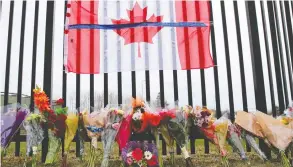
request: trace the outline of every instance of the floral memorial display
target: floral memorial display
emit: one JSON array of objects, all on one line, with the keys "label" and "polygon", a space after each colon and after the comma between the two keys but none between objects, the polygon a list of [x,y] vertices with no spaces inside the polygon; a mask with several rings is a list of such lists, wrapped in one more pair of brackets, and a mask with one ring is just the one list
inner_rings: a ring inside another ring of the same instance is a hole
[{"label": "floral memorial display", "polygon": [[121,154],[122,158],[126,165],[126,166],[133,167],[157,167],[159,166],[158,159],[158,151],[155,144],[146,142],[129,141],[123,149]]}]

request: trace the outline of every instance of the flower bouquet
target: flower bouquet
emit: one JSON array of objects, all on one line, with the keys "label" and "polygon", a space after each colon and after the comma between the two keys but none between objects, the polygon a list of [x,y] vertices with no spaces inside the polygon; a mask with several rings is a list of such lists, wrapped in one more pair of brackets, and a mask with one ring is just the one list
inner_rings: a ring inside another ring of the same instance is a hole
[{"label": "flower bouquet", "polygon": [[41,125],[44,120],[43,116],[41,114],[31,113],[30,113],[24,122],[24,127],[27,133],[26,137],[27,149],[27,156],[29,156],[32,150],[32,167],[36,167],[36,156],[38,152],[38,145],[41,144],[41,143],[44,138],[44,133],[42,128]]},{"label": "flower bouquet", "polygon": [[98,138],[100,137],[105,125],[105,119],[107,116],[107,112],[99,112],[95,111],[89,114],[88,111],[85,111],[81,114],[83,114],[83,123],[87,131],[88,137],[92,138],[91,139],[91,147],[90,154],[87,166],[90,167],[94,167],[96,162],[96,158],[101,156],[101,154],[103,153],[99,152],[97,142]]},{"label": "flower bouquet", "polygon": [[[285,154],[285,151],[289,146],[292,141],[293,137],[293,131],[291,126],[287,125],[285,125],[277,119],[274,118],[270,116],[259,111],[255,111],[254,113],[248,113],[239,111],[238,113],[237,111],[236,123],[243,129],[249,133],[262,139],[266,142],[268,146],[273,148],[273,150],[277,149],[281,156],[281,160],[282,164],[286,167],[290,166],[290,163]],[[242,117],[245,116],[245,118]]]},{"label": "flower bouquet", "polygon": [[[195,166],[192,163],[191,159],[186,147],[187,143],[187,137],[188,133],[187,126],[184,113],[180,111],[178,111],[174,109],[175,110],[169,110],[169,114],[173,112],[174,116],[170,116],[169,118],[170,118],[166,123],[162,123],[162,127],[160,130],[161,131],[164,138],[165,139],[167,139],[166,134],[167,134],[174,140],[175,140],[179,147],[180,147],[183,154],[184,158],[186,161],[186,166],[189,167]],[[171,153],[171,161],[174,161],[174,157]],[[164,132],[165,128],[163,126],[165,126],[165,124],[167,128],[166,129],[168,133]],[[171,143],[172,145],[172,141],[168,142],[165,143]]]},{"label": "flower bouquet", "polygon": [[224,166],[229,166],[227,158],[226,159],[227,152],[225,147],[228,130],[228,124],[229,120],[225,117],[221,117],[220,119],[216,120],[213,116],[213,112],[205,107],[196,107],[194,111],[190,114],[193,116],[194,120],[193,120],[195,125],[199,127],[204,136],[219,148],[222,158],[222,162]]},{"label": "flower bouquet", "polygon": [[227,158],[226,159],[227,152],[225,148],[226,141],[228,129],[228,119],[224,117],[221,117],[221,118],[217,120],[213,123],[215,135],[217,137],[214,140],[216,144],[219,148],[220,152],[222,156],[222,161],[224,166],[229,166],[229,164]]},{"label": "flower bouquet", "polygon": [[285,154],[285,151],[289,146],[293,139],[293,128],[287,125],[283,125],[280,121],[268,115],[258,111],[254,113],[254,114],[261,128],[262,133],[264,134],[265,138],[264,138],[271,147],[278,149],[279,152],[281,156],[281,161],[283,166],[285,167],[289,167],[291,166],[289,161]]},{"label": "flower bouquet", "polygon": [[247,160],[246,154],[241,141],[241,133],[240,129],[229,120],[228,121],[228,127],[227,140],[229,144],[230,145],[231,145],[233,149],[237,151],[240,156],[242,160]]},{"label": "flower bouquet", "polygon": [[83,113],[82,112],[78,112],[78,127],[77,131],[79,139],[80,147],[80,157],[79,157],[81,161],[83,160],[84,152],[84,143],[87,136],[87,131],[84,125],[83,117]]},{"label": "flower bouquet", "polygon": [[19,129],[26,117],[29,112],[28,110],[22,107],[21,108],[19,104],[13,104],[15,105],[10,105],[2,107],[1,110],[1,158],[6,155],[6,150],[12,140],[14,136],[18,131]]},{"label": "flower bouquet", "polygon": [[121,156],[126,165],[126,166],[133,167],[157,167],[159,166],[158,161],[158,151],[155,144],[152,143],[144,142],[131,141],[127,143],[126,147],[123,148]]},{"label": "flower bouquet", "polygon": [[51,126],[49,122],[49,129],[48,133],[49,139],[49,144],[48,155],[47,153],[45,164],[51,164],[55,162],[57,156],[61,146],[61,139],[65,137],[66,124],[65,122],[67,118],[67,108],[63,108],[59,107],[61,108],[56,108],[54,113],[51,113],[48,120],[53,120],[54,123]]},{"label": "flower bouquet", "polygon": [[48,128],[48,133],[49,141],[48,152],[46,158],[45,164],[50,164],[54,163],[58,152],[59,152],[61,145],[61,138],[64,138],[66,125],[65,123],[67,116],[67,107],[63,108],[59,105],[61,105],[58,100],[56,103],[55,111],[52,109],[49,103],[49,99],[45,92],[40,88],[38,86],[33,90],[34,92],[34,101],[35,105],[43,116],[44,117],[44,121],[42,125],[46,128]]},{"label": "flower bouquet", "polygon": [[79,118],[77,113],[75,112],[71,112],[69,113],[68,113],[66,121],[65,120],[66,128],[64,142],[64,156],[62,162],[62,167],[66,167],[67,165],[67,155],[69,150],[70,144],[72,141],[75,135],[78,128],[78,120]]},{"label": "flower bouquet", "polygon": [[123,110],[115,109],[112,108],[107,110],[110,110],[105,112],[107,112],[107,116],[104,130],[102,131],[101,138],[103,145],[104,150],[104,154],[102,162],[101,167],[108,167],[109,157],[111,153],[113,144],[114,144],[115,140],[115,138],[118,132],[123,118],[124,112]]},{"label": "flower bouquet", "polygon": [[257,143],[254,138],[255,137],[256,137],[261,139],[265,137],[261,131],[261,128],[259,124],[257,122],[256,118],[253,114],[253,113],[242,111],[238,111],[236,115],[235,124],[241,131],[241,135],[247,142],[255,151],[262,160],[268,160],[268,159],[264,153],[259,147]]}]

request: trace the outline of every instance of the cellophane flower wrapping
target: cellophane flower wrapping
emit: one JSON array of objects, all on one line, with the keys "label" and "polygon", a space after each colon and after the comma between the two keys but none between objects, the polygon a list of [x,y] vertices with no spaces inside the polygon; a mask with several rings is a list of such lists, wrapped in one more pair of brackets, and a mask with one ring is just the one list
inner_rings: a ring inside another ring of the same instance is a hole
[{"label": "cellophane flower wrapping", "polygon": [[91,113],[87,112],[89,111],[84,111],[83,114],[83,122],[85,127],[87,131],[88,136],[91,140],[91,149],[87,167],[95,167],[96,159],[97,157],[98,159],[100,155],[99,154],[97,142],[98,138],[100,137],[103,130],[104,130],[105,124],[105,120],[107,116],[107,112],[101,112],[95,111]]},{"label": "cellophane flower wrapping", "polygon": [[284,167],[290,167],[290,163],[288,159],[285,154],[285,151],[293,140],[293,130],[289,125],[285,125],[278,120],[274,118],[273,117],[259,111],[258,111],[253,114],[255,115],[259,125],[261,126],[262,132],[264,134],[265,138],[269,143],[270,144],[279,150],[281,157],[281,161]]},{"label": "cellophane flower wrapping", "polygon": [[225,148],[226,141],[228,129],[228,119],[224,117],[221,117],[221,118],[215,121],[213,125],[214,125],[215,129],[215,134],[217,138],[217,140],[218,146],[221,152],[222,157],[223,156],[226,156],[227,152]]},{"label": "cellophane flower wrapping", "polygon": [[158,161],[158,151],[155,144],[146,142],[130,141],[129,141],[126,146],[122,149],[122,153],[121,154],[122,158],[126,165],[126,166],[130,166],[132,167],[136,166],[138,167],[142,166],[147,167],[157,167],[159,166]]},{"label": "cellophane flower wrapping", "polygon": [[185,159],[189,158],[190,156],[188,152],[186,147],[187,143],[187,141],[186,139],[188,134],[187,133],[185,129],[184,116],[183,118],[182,112],[175,112],[176,115],[177,116],[171,119],[167,122],[167,127],[169,134],[176,142],[180,147]]},{"label": "cellophane flower wrapping", "polygon": [[46,157],[45,164],[50,164],[54,163],[58,155],[59,150],[60,152],[61,144],[61,138],[57,137],[55,133],[56,132],[52,132],[54,131],[50,129],[48,131],[49,144],[48,145],[48,152]]},{"label": "cellophane flower wrapping", "polygon": [[227,136],[228,142],[233,148],[233,149],[237,151],[240,156],[242,160],[247,160],[246,154],[243,146],[241,140],[241,133],[240,129],[229,120],[228,121],[228,132]]},{"label": "cellophane flower wrapping", "polygon": [[104,152],[103,159],[101,165],[101,167],[108,167],[109,159],[115,139],[120,127],[122,119],[123,119],[124,111],[117,108],[111,108],[107,107],[104,112],[107,112],[107,116],[105,122],[105,127],[103,131],[102,130],[101,139],[103,144]]},{"label": "cellophane flower wrapping", "polygon": [[64,167],[68,166],[67,165],[67,154],[69,150],[70,146],[70,145],[77,131],[78,126],[78,122],[79,116],[76,112],[72,112],[68,113],[66,121],[65,120],[66,128],[64,140],[64,155],[62,165]]},{"label": "cellophane flower wrapping", "polygon": [[36,166],[36,160],[35,156],[37,155],[38,151],[38,145],[40,145],[44,138],[44,134],[41,124],[43,120],[43,118],[41,114],[34,113],[30,113],[24,122],[24,127],[26,131],[26,138],[27,156],[31,155],[30,154],[31,151],[32,153],[32,165],[33,167]]},{"label": "cellophane flower wrapping", "polygon": [[5,154],[6,149],[9,145],[11,142],[13,137],[17,132],[22,124],[26,117],[29,112],[29,110],[25,108],[20,106],[20,104],[11,104],[13,105],[8,105],[1,108],[1,152],[1,156],[2,158]]},{"label": "cellophane flower wrapping", "polygon": [[245,140],[246,140],[250,147],[252,147],[258,155],[262,160],[267,160],[267,158],[263,151],[260,149],[258,143],[256,142],[254,137],[250,134],[244,130],[242,130],[242,135]]}]

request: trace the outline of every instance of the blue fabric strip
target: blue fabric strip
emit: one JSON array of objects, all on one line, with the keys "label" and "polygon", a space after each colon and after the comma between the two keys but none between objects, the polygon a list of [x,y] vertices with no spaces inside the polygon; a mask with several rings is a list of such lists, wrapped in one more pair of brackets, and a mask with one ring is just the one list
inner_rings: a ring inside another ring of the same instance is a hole
[{"label": "blue fabric strip", "polygon": [[71,29],[102,29],[106,30],[121,29],[129,28],[142,27],[206,27],[208,26],[204,23],[200,22],[143,22],[141,23],[122,24],[77,24],[69,25],[68,28]]}]

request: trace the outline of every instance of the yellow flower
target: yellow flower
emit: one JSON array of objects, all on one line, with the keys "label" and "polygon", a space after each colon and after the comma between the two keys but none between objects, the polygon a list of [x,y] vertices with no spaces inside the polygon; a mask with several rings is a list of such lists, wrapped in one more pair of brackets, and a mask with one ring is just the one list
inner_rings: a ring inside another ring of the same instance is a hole
[{"label": "yellow flower", "polygon": [[282,117],[281,121],[284,125],[288,125],[290,121],[290,119],[286,117]]},{"label": "yellow flower", "polygon": [[117,110],[117,114],[124,115],[124,111],[122,110]]}]

